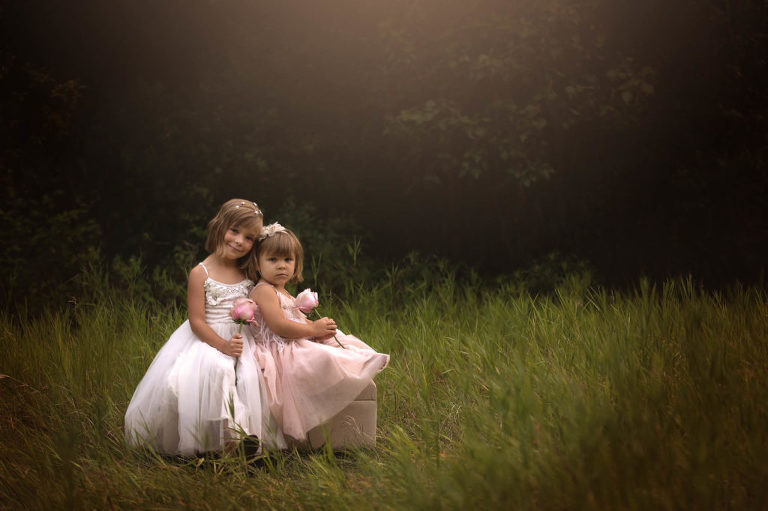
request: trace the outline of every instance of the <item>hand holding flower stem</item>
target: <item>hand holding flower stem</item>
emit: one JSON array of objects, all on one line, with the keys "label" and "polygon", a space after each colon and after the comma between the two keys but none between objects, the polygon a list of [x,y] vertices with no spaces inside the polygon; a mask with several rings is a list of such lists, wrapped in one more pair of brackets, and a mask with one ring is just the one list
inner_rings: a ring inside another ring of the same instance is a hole
[{"label": "hand holding flower stem", "polygon": [[[319,304],[318,294],[312,291],[308,288],[297,295],[294,301],[296,307],[304,313],[309,315],[313,310],[317,315],[319,320],[321,317],[316,308]],[[336,341],[338,345],[344,349],[346,348],[338,339],[335,334],[333,337]]]}]

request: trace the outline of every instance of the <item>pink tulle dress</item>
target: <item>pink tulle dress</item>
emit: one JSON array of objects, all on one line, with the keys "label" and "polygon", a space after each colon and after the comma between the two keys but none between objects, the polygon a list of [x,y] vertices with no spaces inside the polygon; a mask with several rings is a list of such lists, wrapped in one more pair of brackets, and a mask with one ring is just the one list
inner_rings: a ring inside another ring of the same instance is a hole
[{"label": "pink tulle dress", "polygon": [[[356,398],[370,383],[375,375],[388,365],[390,355],[378,353],[358,338],[338,331],[336,337],[347,349],[341,348],[333,337],[323,342],[306,339],[286,339],[274,333],[266,324],[259,310],[255,316],[259,326],[252,327],[255,343],[253,354],[263,373],[267,394],[267,400],[272,416],[276,419],[284,434],[303,442],[311,429],[330,420]],[[305,316],[294,304],[294,299],[275,289],[284,316],[291,321],[307,323]],[[257,286],[266,285],[275,288],[266,282],[260,282]]]}]

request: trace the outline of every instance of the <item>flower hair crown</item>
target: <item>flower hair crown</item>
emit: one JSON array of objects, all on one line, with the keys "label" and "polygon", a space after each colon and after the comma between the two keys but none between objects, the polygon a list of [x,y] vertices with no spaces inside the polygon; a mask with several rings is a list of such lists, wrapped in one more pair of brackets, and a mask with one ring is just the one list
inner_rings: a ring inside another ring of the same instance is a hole
[{"label": "flower hair crown", "polygon": [[288,230],[280,224],[276,222],[264,227],[261,233],[258,238],[259,241],[262,241],[267,238],[272,236],[277,233],[281,232],[285,232]]},{"label": "flower hair crown", "polygon": [[[252,202],[253,205],[255,209],[253,214],[260,215],[264,216],[263,215],[260,209],[256,203]],[[234,208],[239,209],[240,207],[245,205],[245,201],[241,201],[238,206],[237,204]]]}]

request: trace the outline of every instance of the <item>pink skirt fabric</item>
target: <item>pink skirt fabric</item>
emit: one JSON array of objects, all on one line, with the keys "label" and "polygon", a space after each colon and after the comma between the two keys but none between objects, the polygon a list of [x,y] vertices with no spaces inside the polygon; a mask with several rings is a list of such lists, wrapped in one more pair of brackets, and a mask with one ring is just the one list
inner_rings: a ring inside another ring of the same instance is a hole
[{"label": "pink skirt fabric", "polygon": [[375,375],[388,365],[389,355],[378,353],[356,337],[339,332],[336,336],[346,349],[340,348],[333,338],[323,343],[302,339],[286,341],[282,349],[275,343],[265,344],[257,342],[254,356],[263,373],[270,411],[281,427],[283,434],[304,441],[309,430],[328,421],[341,411],[367,387]]},{"label": "pink skirt fabric", "polygon": [[[305,339],[284,339],[271,332],[258,313],[257,320],[261,326],[254,329],[256,343],[253,355],[263,374],[269,408],[284,434],[303,442],[309,431],[315,427],[328,421],[341,411],[367,387],[375,375],[388,365],[390,355],[378,353],[358,338],[338,331],[336,337],[344,345],[343,349],[333,337],[322,342]],[[285,316],[295,321],[306,321],[287,296],[278,293]]]}]

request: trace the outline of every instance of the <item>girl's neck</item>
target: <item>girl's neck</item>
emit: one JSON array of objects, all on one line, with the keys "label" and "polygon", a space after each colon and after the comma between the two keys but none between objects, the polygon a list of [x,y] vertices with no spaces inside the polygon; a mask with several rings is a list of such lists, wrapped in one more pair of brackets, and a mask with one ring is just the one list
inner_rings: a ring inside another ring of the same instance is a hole
[{"label": "girl's neck", "polygon": [[222,257],[215,253],[211,253],[207,259],[209,262],[209,264],[214,264],[224,269],[235,269],[240,270],[236,260],[228,259]]},{"label": "girl's neck", "polygon": [[211,254],[203,261],[207,268],[209,277],[217,281],[228,284],[238,283],[247,278],[242,269],[237,265],[235,261],[229,261],[214,254]]}]

